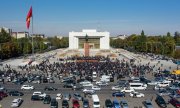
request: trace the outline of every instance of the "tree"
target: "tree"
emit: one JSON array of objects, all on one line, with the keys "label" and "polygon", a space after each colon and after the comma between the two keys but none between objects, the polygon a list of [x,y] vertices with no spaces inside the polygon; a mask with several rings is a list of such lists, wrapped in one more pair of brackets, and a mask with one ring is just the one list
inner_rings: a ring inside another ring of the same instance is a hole
[{"label": "tree", "polygon": [[144,31],[144,29],[143,31],[142,29],[141,36],[145,36]]},{"label": "tree", "polygon": [[171,37],[171,36],[170,32],[167,32],[167,36],[170,37]]},{"label": "tree", "polygon": [[9,33],[8,33],[3,29],[1,29],[0,36],[0,43],[5,43],[11,41],[11,37]]},{"label": "tree", "polygon": [[176,59],[180,59],[180,50],[176,50],[175,53],[174,58]]},{"label": "tree", "polygon": [[180,33],[176,31],[174,35],[174,39],[176,43],[176,45],[180,45]]}]

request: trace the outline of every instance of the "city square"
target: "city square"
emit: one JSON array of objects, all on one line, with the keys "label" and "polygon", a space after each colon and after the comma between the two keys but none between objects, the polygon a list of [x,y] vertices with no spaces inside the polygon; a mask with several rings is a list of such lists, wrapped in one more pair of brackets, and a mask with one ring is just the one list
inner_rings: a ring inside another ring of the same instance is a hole
[{"label": "city square", "polygon": [[74,1],[70,0],[63,1],[59,0],[47,1],[49,0],[43,0],[13,1],[7,0],[2,2],[0,11],[1,15],[0,20],[0,108],[92,108],[180,108],[180,27],[180,15],[178,14],[180,9],[179,5],[180,1],[176,0],[153,0],[149,1],[141,0],[137,1],[129,0],[114,0],[110,1],[106,0],[101,1],[79,0]]}]

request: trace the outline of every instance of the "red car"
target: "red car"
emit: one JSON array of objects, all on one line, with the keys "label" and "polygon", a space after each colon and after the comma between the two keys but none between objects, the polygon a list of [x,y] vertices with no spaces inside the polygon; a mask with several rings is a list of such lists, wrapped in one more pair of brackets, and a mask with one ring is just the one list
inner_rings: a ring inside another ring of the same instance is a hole
[{"label": "red car", "polygon": [[0,91],[0,97],[3,98],[8,96],[7,93]]},{"label": "red car", "polygon": [[80,108],[80,104],[79,104],[78,100],[73,100],[73,108]]},{"label": "red car", "polygon": [[177,108],[180,108],[180,103],[177,99],[173,98],[171,99],[170,99],[169,103],[170,103]]}]

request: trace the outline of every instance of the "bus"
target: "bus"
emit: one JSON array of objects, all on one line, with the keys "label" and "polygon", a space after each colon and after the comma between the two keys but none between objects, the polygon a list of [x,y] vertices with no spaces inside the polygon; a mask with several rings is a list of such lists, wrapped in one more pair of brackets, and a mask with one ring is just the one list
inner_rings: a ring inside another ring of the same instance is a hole
[{"label": "bus", "polygon": [[129,83],[130,89],[139,90],[146,90],[147,88],[147,84],[141,83]]}]

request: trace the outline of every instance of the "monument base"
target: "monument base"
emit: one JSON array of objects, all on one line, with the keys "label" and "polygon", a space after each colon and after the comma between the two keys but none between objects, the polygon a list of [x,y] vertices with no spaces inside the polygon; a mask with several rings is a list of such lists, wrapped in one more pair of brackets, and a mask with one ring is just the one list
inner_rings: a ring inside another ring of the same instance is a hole
[{"label": "monument base", "polygon": [[84,56],[89,56],[89,43],[84,43]]}]

